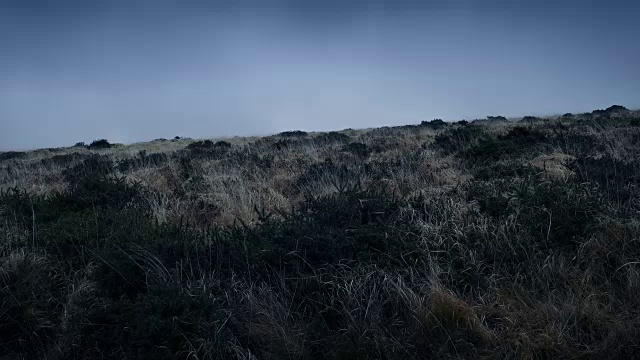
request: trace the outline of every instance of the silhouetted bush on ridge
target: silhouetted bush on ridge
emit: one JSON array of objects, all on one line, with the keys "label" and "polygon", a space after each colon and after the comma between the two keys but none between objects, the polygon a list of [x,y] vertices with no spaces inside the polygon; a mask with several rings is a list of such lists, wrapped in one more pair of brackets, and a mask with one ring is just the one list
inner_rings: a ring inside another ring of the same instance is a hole
[{"label": "silhouetted bush on ridge", "polygon": [[446,127],[447,127],[447,123],[445,122],[441,119],[435,119],[431,121],[422,121],[421,126],[433,129],[440,129]]},{"label": "silhouetted bush on ridge", "polygon": [[105,139],[98,139],[100,140],[96,140],[90,143],[88,147],[90,149],[103,149],[110,148],[113,146]]},{"label": "silhouetted bush on ridge", "polygon": [[307,132],[298,130],[293,130],[295,131],[285,131],[278,134],[278,136],[285,137],[305,137],[309,134]]}]

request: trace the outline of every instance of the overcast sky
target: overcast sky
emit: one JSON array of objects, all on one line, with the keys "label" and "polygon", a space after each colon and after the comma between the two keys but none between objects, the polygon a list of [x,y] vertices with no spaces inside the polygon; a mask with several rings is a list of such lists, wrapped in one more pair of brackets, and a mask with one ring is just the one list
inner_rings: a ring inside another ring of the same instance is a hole
[{"label": "overcast sky", "polygon": [[342,1],[247,0],[234,1],[120,0],[0,0],[0,150],[61,146],[102,138],[126,143],[179,135],[195,138],[276,133],[285,130],[330,130],[416,123],[437,118],[456,120],[496,115],[515,116],[588,111],[618,103],[631,108],[640,107],[640,3],[636,1],[471,1]]}]

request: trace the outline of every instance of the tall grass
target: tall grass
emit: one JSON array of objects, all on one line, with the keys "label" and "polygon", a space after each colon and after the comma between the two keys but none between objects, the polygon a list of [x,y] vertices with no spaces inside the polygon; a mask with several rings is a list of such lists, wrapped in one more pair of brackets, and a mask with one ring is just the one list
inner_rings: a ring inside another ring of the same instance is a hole
[{"label": "tall grass", "polygon": [[611,117],[575,116],[514,123],[501,121],[450,124],[438,121],[400,127],[315,134],[292,131],[264,138],[193,142],[185,139],[91,150],[81,147],[3,155],[0,164],[0,358],[15,359],[45,358],[254,359],[597,358],[636,358],[640,352],[640,212],[636,113]]}]

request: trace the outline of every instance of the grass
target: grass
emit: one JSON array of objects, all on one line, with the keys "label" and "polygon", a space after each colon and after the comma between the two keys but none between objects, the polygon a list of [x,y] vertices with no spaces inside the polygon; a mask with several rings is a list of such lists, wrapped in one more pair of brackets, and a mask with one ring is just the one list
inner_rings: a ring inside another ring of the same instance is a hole
[{"label": "grass", "polygon": [[557,358],[633,358],[640,354],[640,229],[638,113],[615,108],[587,114],[508,121],[496,116],[484,121],[448,123],[436,119],[416,125],[312,134],[294,130],[267,137],[206,140],[176,139],[129,145],[85,146],[0,154],[0,358],[292,359]]}]

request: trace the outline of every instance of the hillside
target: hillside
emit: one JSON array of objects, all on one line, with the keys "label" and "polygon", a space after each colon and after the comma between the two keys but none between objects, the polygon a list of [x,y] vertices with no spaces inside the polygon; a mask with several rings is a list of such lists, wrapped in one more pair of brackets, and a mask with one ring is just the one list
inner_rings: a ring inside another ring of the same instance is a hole
[{"label": "hillside", "polygon": [[62,148],[0,154],[0,358],[211,359],[298,359],[551,358],[632,358],[640,355],[640,112],[614,106],[593,113],[513,120],[493,116],[481,121],[448,123],[437,119],[415,125],[318,133],[291,131],[268,137],[206,140],[174,139],[118,146],[105,142]]}]

